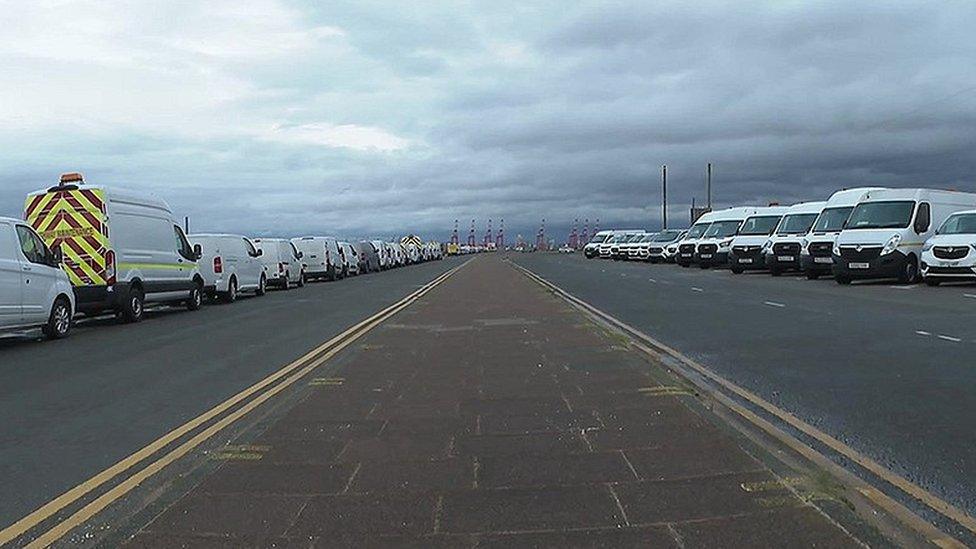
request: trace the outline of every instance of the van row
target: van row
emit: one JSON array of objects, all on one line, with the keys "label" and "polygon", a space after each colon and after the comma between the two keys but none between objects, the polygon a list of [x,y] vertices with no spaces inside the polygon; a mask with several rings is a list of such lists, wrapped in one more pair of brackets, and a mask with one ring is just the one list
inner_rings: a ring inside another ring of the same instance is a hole
[{"label": "van row", "polygon": [[791,206],[733,207],[704,214],[688,230],[667,230],[656,233],[634,230],[599,231],[584,248],[586,258],[620,259],[675,263],[683,267],[728,267],[734,275],[749,270],[764,270],[775,276],[788,272],[803,272],[810,280],[829,275],[845,286],[855,280],[892,278],[906,284],[922,281],[934,287],[945,281],[976,281],[976,194],[935,189],[866,187],[836,191],[825,201],[800,203]]},{"label": "van row", "polygon": [[79,173],[63,174],[58,185],[28,194],[23,219],[0,218],[0,332],[40,327],[48,338],[57,339],[69,335],[76,312],[90,317],[109,312],[130,323],[142,320],[147,303],[184,306],[191,311],[201,308],[207,298],[232,303],[243,293],[263,296],[269,288],[291,289],[316,280],[335,280],[443,258],[441,245],[412,237],[398,243],[381,240],[345,241],[323,236],[307,236],[296,238],[256,238],[235,234],[186,234],[165,202],[149,194],[86,184]]}]

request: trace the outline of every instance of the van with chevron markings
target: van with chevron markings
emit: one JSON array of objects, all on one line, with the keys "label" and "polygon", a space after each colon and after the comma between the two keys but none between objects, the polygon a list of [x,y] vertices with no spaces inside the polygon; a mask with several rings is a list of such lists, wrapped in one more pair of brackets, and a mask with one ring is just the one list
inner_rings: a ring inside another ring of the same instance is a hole
[{"label": "van with chevron markings", "polygon": [[184,304],[190,311],[199,309],[202,303],[204,280],[198,267],[200,249],[192,247],[166,202],[150,194],[86,184],[81,174],[69,173],[61,176],[59,185],[28,194],[24,217],[50,248],[59,252],[62,258],[62,267],[72,283],[78,311],[90,316],[112,310],[125,321],[138,323],[143,317],[146,303]]}]

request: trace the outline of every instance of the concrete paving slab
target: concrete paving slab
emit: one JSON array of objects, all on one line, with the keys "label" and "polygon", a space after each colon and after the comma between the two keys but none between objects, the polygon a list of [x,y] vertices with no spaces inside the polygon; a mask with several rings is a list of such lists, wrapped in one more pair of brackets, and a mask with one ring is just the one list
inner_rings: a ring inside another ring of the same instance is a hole
[{"label": "concrete paving slab", "polygon": [[305,396],[245,442],[266,445],[256,462],[225,464],[144,529],[132,542],[194,544],[202,535],[218,543],[299,543],[322,547],[651,547],[723,545],[722,528],[728,528],[730,545],[770,545],[789,523],[812,542],[853,541],[852,537],[777,482],[771,472],[745,452],[707,411],[687,404],[694,396],[668,380],[667,369],[621,345],[496,257],[481,257],[393,320],[394,328],[382,325],[336,359],[340,367],[328,386],[304,385]]}]

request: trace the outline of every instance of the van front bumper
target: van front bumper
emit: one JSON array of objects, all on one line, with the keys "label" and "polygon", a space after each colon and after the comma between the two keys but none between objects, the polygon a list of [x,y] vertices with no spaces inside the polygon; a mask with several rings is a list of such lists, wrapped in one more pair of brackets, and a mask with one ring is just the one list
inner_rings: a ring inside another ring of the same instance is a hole
[{"label": "van front bumper", "polygon": [[[802,271],[823,274],[832,274],[833,270],[833,257],[814,256],[807,254],[806,255],[800,254],[800,266]],[[826,258],[826,262],[822,261]]]},{"label": "van front bumper", "polygon": [[712,257],[706,257],[697,252],[694,255],[694,259],[693,263],[707,267],[728,265],[729,261],[729,251],[719,251],[711,254],[703,254],[708,255]]},{"label": "van front bumper", "polygon": [[[834,275],[851,279],[897,278],[903,273],[908,260],[908,256],[896,251],[865,261],[854,261],[833,255],[832,271]],[[851,263],[860,263],[867,266],[851,268]]]},{"label": "van front bumper", "polygon": [[743,255],[738,254],[734,251],[729,253],[728,260],[730,267],[734,267],[746,270],[762,270],[766,268],[767,258],[761,251],[753,253],[747,252]]},{"label": "van front bumper", "polygon": [[780,271],[795,270],[801,270],[801,255],[778,255],[771,252],[765,253],[765,260],[766,264],[770,269],[774,268]]}]

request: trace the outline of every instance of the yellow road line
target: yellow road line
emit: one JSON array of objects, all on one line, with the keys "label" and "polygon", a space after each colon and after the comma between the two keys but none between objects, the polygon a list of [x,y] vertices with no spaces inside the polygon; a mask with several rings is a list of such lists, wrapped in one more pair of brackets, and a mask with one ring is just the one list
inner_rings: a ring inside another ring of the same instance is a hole
[{"label": "yellow road line", "polygon": [[[792,427],[813,438],[913,497],[932,509],[953,520],[972,532],[976,532],[976,520],[964,511],[880,464],[837,439],[803,421],[755,394],[727,380],[683,354],[578,298],[538,275],[519,265],[511,264],[532,279],[583,310],[611,325],[615,325],[639,340],[643,340],[657,349],[656,354],[668,354],[699,374],[778,418]],[[757,417],[750,413],[755,424]]]},{"label": "yellow road line", "polygon": [[[415,301],[445,280],[467,264],[469,261],[447,271],[408,296],[353,326],[257,383],[240,392],[217,406],[175,429],[117,463],[57,497],[0,532],[0,545],[6,544],[22,535],[98,487],[210,420],[216,417],[242,401],[299,368],[305,363],[336,345],[342,345],[343,349],[348,343],[343,344],[344,340],[354,341],[379,323]],[[321,359],[311,363],[317,366],[322,363]],[[324,356],[330,357],[336,353],[330,352]]]}]

